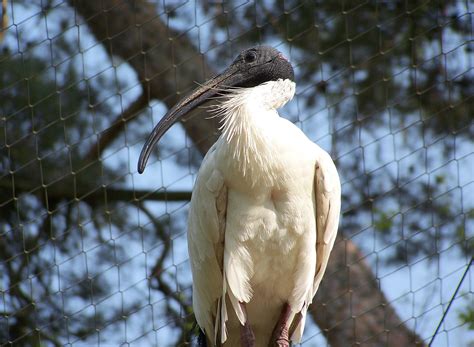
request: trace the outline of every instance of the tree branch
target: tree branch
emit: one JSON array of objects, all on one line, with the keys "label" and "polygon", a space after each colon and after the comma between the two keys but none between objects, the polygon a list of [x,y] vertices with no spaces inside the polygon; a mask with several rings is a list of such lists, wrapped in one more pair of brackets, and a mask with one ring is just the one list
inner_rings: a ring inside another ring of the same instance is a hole
[{"label": "tree branch", "polygon": [[328,269],[314,300],[309,312],[313,319],[318,325],[332,347],[340,347],[357,345],[370,346],[389,346],[393,347],[412,346],[420,346],[424,345],[420,337],[406,327],[405,322],[401,321],[381,290],[378,282],[357,246],[350,240],[338,236],[328,264]]},{"label": "tree branch", "polygon": [[[170,288],[163,278],[163,265],[167,258],[171,249],[171,241],[170,236],[166,234],[161,224],[143,204],[140,204],[139,207],[152,222],[155,228],[155,231],[159,239],[163,242],[164,248],[161,254],[158,258],[153,268],[149,277],[150,286],[160,291],[168,298],[172,298],[179,305],[181,312],[176,312],[168,300],[166,303],[167,310],[172,314],[175,320],[175,323],[181,327],[180,336],[178,340],[178,345],[185,345],[186,342],[189,342],[193,333],[192,329],[188,329],[187,325],[191,322],[195,321],[191,303],[186,302],[186,297],[178,292]],[[153,279],[156,280],[156,284],[153,283]]]},{"label": "tree branch", "polygon": [[[56,185],[41,187],[29,184],[16,177],[15,184],[15,197],[25,193],[36,195],[40,198],[46,198],[52,203],[63,200],[71,201],[76,199],[94,205],[101,201],[118,202],[135,202],[147,200],[148,201],[163,201],[172,202],[189,201],[191,197],[191,191],[155,191],[140,189],[125,189],[106,186],[101,186],[90,189],[83,186],[78,186],[78,190],[67,189],[62,185]],[[0,181],[0,192],[2,188],[12,190],[10,183],[5,184],[5,181]],[[9,202],[2,201],[2,205]]]},{"label": "tree branch", "polygon": [[85,159],[92,160],[96,160],[100,157],[103,152],[116,138],[124,129],[127,122],[136,118],[147,105],[148,103],[148,99],[147,94],[143,92],[135,101],[130,104],[128,108],[119,115],[116,118],[112,123],[112,125],[100,134],[97,143],[93,145],[87,154]]},{"label": "tree branch", "polygon": [[[124,202],[145,201],[143,200],[152,201],[175,202],[185,202],[190,200],[191,196],[191,192],[187,191],[161,191],[139,190],[120,189],[103,187],[92,192],[88,192],[82,195],[77,194],[78,199],[89,203],[92,205],[97,203],[101,199],[114,202],[118,202],[119,201]],[[66,196],[60,192],[54,192],[53,198],[58,197],[65,198],[70,200],[74,199],[73,194],[67,194]],[[47,196],[51,197],[50,192]]]},{"label": "tree branch", "polygon": [[[192,86],[194,81],[203,81],[206,76],[213,72],[200,54],[186,36],[171,29],[156,16],[156,9],[152,3],[144,1],[135,1],[103,0],[99,2],[70,0],[71,4],[84,19],[98,41],[103,43],[109,53],[125,59],[136,72],[140,81],[149,82],[150,97],[162,100],[169,107],[175,104],[184,92]],[[352,345],[351,342],[359,341],[376,346],[405,346],[419,340],[401,321],[387,302],[367,264],[361,261],[362,257],[356,245],[349,240],[338,241],[331,258],[326,275],[317,296],[315,305],[317,313],[311,313],[333,347]],[[206,153],[216,138],[216,124],[193,117],[182,124],[201,153]],[[346,299],[335,305],[335,295]]]},{"label": "tree branch", "polygon": [[[195,81],[201,82],[211,75],[215,74],[203,57],[185,35],[172,29],[159,19],[154,3],[146,1],[109,0],[101,1],[90,1],[68,0],[71,4],[82,17],[98,41],[102,43],[110,55],[122,58],[134,69],[140,82],[147,86],[147,92],[150,99],[155,98],[164,102],[169,109],[188,91],[195,86]],[[196,115],[204,113],[198,109],[195,114],[182,122],[187,133],[201,153],[205,153],[216,140],[217,128],[217,120],[204,120]]]}]

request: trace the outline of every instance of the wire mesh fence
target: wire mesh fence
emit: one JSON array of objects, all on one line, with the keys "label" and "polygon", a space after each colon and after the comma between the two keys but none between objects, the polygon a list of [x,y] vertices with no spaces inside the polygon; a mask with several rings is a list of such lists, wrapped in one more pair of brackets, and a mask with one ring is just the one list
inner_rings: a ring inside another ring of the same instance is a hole
[{"label": "wire mesh fence", "polygon": [[[467,268],[472,260],[474,240],[474,35],[473,4],[469,1],[226,1],[222,2],[170,1],[3,1],[0,40],[0,346],[169,345],[196,344],[197,331],[191,306],[191,279],[186,242],[186,216],[192,186],[203,154],[218,136],[218,119],[206,120],[205,109],[170,130],[155,151],[145,175],[137,175],[136,165],[143,141],[166,110],[194,86],[227,66],[241,49],[258,44],[274,45],[290,59],[296,71],[297,96],[280,111],[333,156],[341,176],[343,197],[340,231],[324,281],[311,306],[302,346],[406,346],[413,345],[470,346],[474,345],[474,271]],[[435,331],[450,302],[451,307],[435,336]]]}]

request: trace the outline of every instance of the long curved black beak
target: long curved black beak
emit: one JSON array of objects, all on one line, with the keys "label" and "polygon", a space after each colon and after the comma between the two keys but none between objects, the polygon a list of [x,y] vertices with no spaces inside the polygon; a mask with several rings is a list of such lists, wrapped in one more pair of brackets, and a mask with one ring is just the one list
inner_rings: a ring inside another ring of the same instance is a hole
[{"label": "long curved black beak", "polygon": [[158,123],[148,138],[141,152],[138,163],[138,172],[143,173],[154,146],[171,126],[191,111],[215,96],[223,93],[226,88],[238,85],[242,81],[242,77],[235,69],[231,67],[221,74],[216,76],[208,81],[203,85],[197,88],[189,95],[181,100],[167,112],[165,116]]}]

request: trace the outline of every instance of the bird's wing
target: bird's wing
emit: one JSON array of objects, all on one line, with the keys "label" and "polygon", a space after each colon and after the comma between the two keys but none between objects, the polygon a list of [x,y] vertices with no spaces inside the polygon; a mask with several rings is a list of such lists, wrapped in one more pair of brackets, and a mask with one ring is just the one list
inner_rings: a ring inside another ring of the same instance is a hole
[{"label": "bird's wing", "polygon": [[300,313],[302,317],[297,326],[293,331],[292,340],[298,343],[301,339],[305,322],[307,309],[318,289],[327,266],[330,254],[336,238],[339,221],[341,202],[341,189],[339,177],[335,166],[330,156],[318,147],[318,154],[315,169],[314,185],[315,205],[316,227],[316,262],[315,273],[311,295],[306,304]]},{"label": "bird's wing", "polygon": [[330,253],[331,253],[337,233],[339,222],[341,203],[341,187],[338,173],[334,164],[329,154],[321,150],[321,154],[318,159],[315,169],[315,180],[314,187],[316,210],[316,227],[317,231],[316,246],[316,251],[317,257],[315,279],[314,278],[312,297],[316,294],[328,263]]},{"label": "bird's wing", "polygon": [[205,332],[208,339],[214,340],[214,346],[217,341],[222,341],[226,339],[225,322],[227,318],[225,303],[225,284],[223,280],[222,269],[224,246],[225,215],[227,204],[227,190],[222,176],[215,166],[216,143],[205,156],[198,174],[192,195],[188,221],[188,246],[193,279],[193,308],[198,324]]}]

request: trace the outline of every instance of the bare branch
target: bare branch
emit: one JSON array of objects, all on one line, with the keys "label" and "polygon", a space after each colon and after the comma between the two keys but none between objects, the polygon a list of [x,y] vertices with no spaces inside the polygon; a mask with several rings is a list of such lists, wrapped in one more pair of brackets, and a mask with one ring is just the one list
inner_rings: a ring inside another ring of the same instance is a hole
[{"label": "bare branch", "polygon": [[106,201],[111,202],[136,202],[145,200],[150,201],[176,202],[185,201],[189,201],[191,197],[191,191],[171,191],[173,192],[163,191],[136,190],[112,188],[102,187],[92,192],[88,192],[83,194],[80,192],[74,195],[74,192],[53,191],[52,195],[48,190],[48,197],[53,199],[60,198],[69,200],[78,199],[93,204]]},{"label": "bare branch", "polygon": [[[155,228],[155,231],[157,235],[163,243],[164,249],[154,265],[149,278],[150,286],[160,291],[168,298],[172,298],[179,305],[181,312],[176,312],[168,300],[166,302],[167,311],[173,316],[176,324],[180,326],[180,335],[177,345],[181,345],[190,340],[193,333],[192,329],[187,328],[186,325],[189,321],[194,321],[194,316],[191,303],[187,302],[185,296],[174,290],[166,283],[162,275],[163,273],[163,265],[169,254],[171,246],[170,236],[166,234],[164,229],[161,224],[143,204],[140,204],[139,207],[152,222]],[[153,283],[155,279],[156,284]]]},{"label": "bare branch", "polygon": [[[187,92],[195,86],[195,82],[201,82],[216,72],[207,63],[203,55],[195,48],[186,35],[172,29],[157,16],[157,10],[154,2],[142,1],[120,1],[116,0],[88,1],[69,0],[70,3],[82,17],[97,40],[103,44],[109,54],[124,59],[135,71],[140,82],[147,86],[147,91],[150,99],[156,98],[170,108]],[[182,122],[187,134],[202,153],[206,152],[216,139],[218,125],[217,120],[203,120],[204,117],[193,116]],[[196,115],[203,112],[198,110]]]},{"label": "bare branch", "polygon": [[126,123],[132,120],[138,116],[148,103],[148,98],[146,93],[142,93],[136,100],[129,105],[129,107],[116,117],[111,126],[100,134],[99,135],[99,139],[96,144],[93,145],[86,156],[86,159],[91,160],[95,160],[99,158],[104,151],[117,137],[124,129]]},{"label": "bare branch", "polygon": [[[136,72],[140,81],[149,83],[150,98],[162,100],[168,107],[172,107],[186,90],[192,87],[195,81],[203,81],[205,77],[215,73],[186,36],[171,29],[156,16],[156,9],[152,3],[146,1],[124,2],[115,0],[89,1],[78,1],[70,0],[71,4],[83,18],[99,42],[103,43],[110,55],[116,55],[127,61]],[[362,257],[356,245],[350,241],[339,242],[332,256],[315,305],[318,313],[313,315],[333,347],[351,345],[351,341],[365,341],[371,338],[367,345],[387,345],[376,341],[389,341],[388,346],[412,345],[418,338],[401,321],[385,298],[367,264],[359,261]],[[203,121],[196,116],[183,123],[188,134],[201,153],[206,153],[216,138],[216,124],[209,121]],[[350,305],[341,310],[341,305],[335,305],[334,293],[368,301],[356,303],[365,308],[365,314],[355,313],[360,319],[352,320]],[[356,332],[354,325],[356,321],[366,325],[362,335]],[[356,276],[349,277],[351,273],[364,274],[360,278]],[[400,336],[399,344],[394,340]],[[371,309],[378,306],[382,309]],[[342,339],[336,338],[339,333]],[[338,344],[344,337],[346,340]],[[332,296],[322,296],[326,293]]]},{"label": "bare branch", "polygon": [[[158,191],[134,189],[128,189],[116,188],[108,186],[96,187],[87,190],[87,186],[78,186],[78,190],[68,189],[62,185],[56,185],[40,187],[21,180],[18,177],[15,182],[15,197],[24,194],[32,194],[37,196],[42,199],[45,198],[49,203],[54,205],[57,201],[66,200],[70,201],[75,200],[86,202],[92,205],[108,202],[128,202],[132,203],[146,200],[149,201],[155,201],[172,202],[189,201],[191,197],[191,191],[170,191],[162,190]],[[10,182],[1,181],[0,188],[11,190],[12,188]],[[0,206],[10,203],[10,200],[1,202]]]}]

